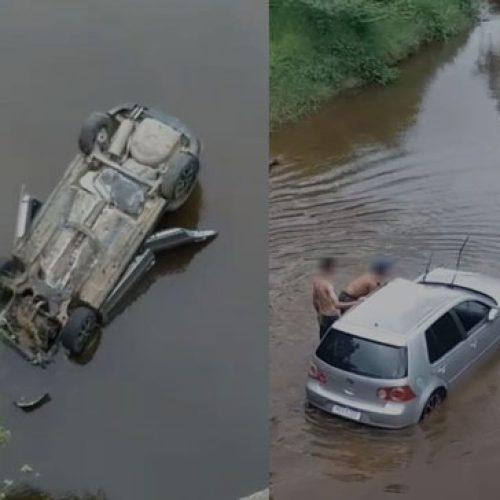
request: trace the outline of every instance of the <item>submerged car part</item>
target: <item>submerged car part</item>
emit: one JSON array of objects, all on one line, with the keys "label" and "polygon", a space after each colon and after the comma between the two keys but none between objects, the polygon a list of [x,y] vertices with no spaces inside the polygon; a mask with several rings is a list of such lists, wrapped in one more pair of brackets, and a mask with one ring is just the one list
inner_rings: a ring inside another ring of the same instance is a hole
[{"label": "submerged car part", "polygon": [[217,235],[216,231],[210,230],[189,230],[181,228],[173,228],[160,231],[154,234],[147,239],[144,244],[145,247],[155,253],[171,250],[190,243],[198,243],[203,242]]},{"label": "submerged car part", "polygon": [[217,236],[217,232],[212,230],[190,230],[182,228],[163,229],[149,237],[144,243],[144,251],[135,257],[119,282],[102,307],[102,314],[105,321],[110,318],[113,312],[122,301],[126,294],[131,289],[140,281],[144,274],[154,266],[156,262],[155,256],[165,251],[175,249],[188,244],[197,243],[201,243]]},{"label": "submerged car part", "polygon": [[33,196],[28,193],[24,184],[21,189],[21,193],[19,203],[18,213],[15,232],[15,243],[27,233],[28,228],[41,206],[41,202]]},{"label": "submerged car part", "polygon": [[29,400],[27,400],[23,397],[19,398],[18,400],[14,401],[15,406],[28,413],[40,408],[51,401],[51,397],[49,393],[45,393],[37,398]]}]

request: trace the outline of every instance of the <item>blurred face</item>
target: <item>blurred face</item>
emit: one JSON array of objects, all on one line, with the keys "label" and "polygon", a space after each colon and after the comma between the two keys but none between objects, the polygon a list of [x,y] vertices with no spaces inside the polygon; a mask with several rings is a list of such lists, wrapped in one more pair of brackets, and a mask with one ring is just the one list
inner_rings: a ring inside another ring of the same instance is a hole
[{"label": "blurred face", "polygon": [[392,271],[392,264],[388,263],[382,264],[383,263],[379,264],[374,264],[372,268],[372,272],[382,278],[386,278],[389,277]]}]

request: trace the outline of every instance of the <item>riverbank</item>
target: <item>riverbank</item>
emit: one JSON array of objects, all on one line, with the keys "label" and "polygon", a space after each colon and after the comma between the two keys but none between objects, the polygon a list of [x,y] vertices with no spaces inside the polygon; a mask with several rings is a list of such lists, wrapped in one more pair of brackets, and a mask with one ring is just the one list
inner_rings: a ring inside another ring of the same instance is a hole
[{"label": "riverbank", "polygon": [[395,64],[412,54],[422,45],[434,40],[443,40],[457,33],[470,24],[478,8],[478,0],[270,0],[270,97],[271,101],[270,114],[271,126],[296,119],[316,107],[327,98],[345,89],[370,83],[387,84],[399,76]]}]

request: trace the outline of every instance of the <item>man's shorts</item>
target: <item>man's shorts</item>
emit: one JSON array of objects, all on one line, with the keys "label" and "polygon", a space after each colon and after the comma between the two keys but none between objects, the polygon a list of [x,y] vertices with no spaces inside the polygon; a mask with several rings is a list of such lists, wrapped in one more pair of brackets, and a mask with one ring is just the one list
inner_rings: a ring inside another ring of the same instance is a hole
[{"label": "man's shorts", "polygon": [[[345,291],[341,291],[341,292],[339,295],[339,301],[344,302],[355,302],[358,300],[357,299],[349,294]],[[348,307],[347,309],[343,309],[341,314],[342,314],[348,311]]]},{"label": "man's shorts", "polygon": [[339,301],[344,302],[355,302],[357,299],[349,294],[345,291],[341,291],[341,292],[338,298],[339,298]]},{"label": "man's shorts", "polygon": [[338,319],[339,319],[339,315],[335,315],[331,316],[327,315],[318,315],[319,328],[319,332],[320,340],[322,340],[324,336],[327,332],[333,323]]}]

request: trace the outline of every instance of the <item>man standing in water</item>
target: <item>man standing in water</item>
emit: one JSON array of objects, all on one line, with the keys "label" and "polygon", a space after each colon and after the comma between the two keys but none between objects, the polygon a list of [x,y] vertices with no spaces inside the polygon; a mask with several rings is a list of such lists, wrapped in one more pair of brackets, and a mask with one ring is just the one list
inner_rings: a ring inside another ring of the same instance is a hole
[{"label": "man standing in water", "polygon": [[318,317],[320,338],[321,340],[334,321],[338,319],[342,311],[356,304],[356,301],[350,301],[346,302],[340,301],[335,293],[333,279],[335,274],[336,262],[334,258],[325,258],[320,261],[318,271],[313,278],[313,304]]},{"label": "man standing in water", "polygon": [[346,302],[353,301],[358,301],[371,293],[386,283],[392,268],[392,261],[386,258],[379,258],[372,263],[370,272],[364,274],[351,281],[339,295],[339,299]]}]

